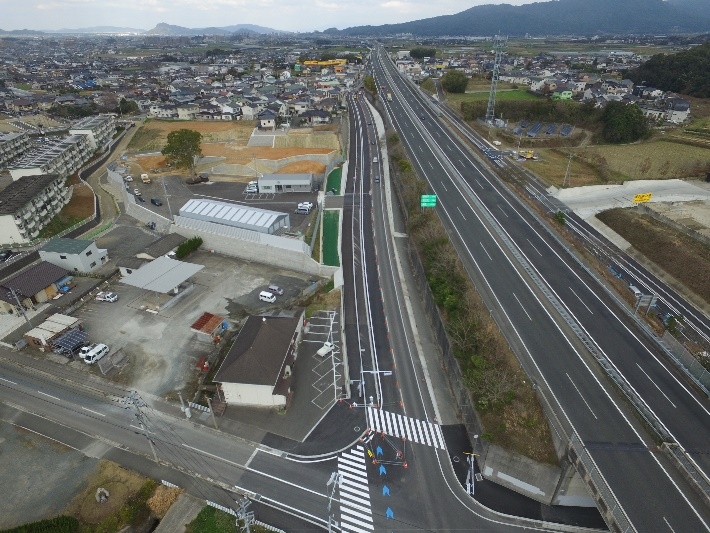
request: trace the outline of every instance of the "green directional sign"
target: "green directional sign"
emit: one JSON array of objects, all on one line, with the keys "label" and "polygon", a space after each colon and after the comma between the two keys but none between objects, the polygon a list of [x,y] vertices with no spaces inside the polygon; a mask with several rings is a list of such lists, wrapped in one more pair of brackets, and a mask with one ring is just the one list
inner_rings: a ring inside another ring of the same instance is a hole
[{"label": "green directional sign", "polygon": [[422,208],[427,207],[436,207],[437,196],[435,195],[422,195],[420,205]]}]

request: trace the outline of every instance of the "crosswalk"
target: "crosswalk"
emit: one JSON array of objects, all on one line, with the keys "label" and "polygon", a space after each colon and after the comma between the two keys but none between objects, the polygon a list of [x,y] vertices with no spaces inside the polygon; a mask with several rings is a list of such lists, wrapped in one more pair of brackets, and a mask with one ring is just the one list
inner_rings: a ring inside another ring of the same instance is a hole
[{"label": "crosswalk", "polygon": [[439,425],[371,407],[367,407],[367,420],[369,428],[376,432],[383,432],[388,435],[401,438],[405,438],[406,440],[442,449],[446,449],[445,443],[441,429]]},{"label": "crosswalk", "polygon": [[342,476],[339,488],[340,504],[340,529],[342,533],[366,533],[374,531],[365,458],[365,449],[359,445],[338,455],[338,473]]}]

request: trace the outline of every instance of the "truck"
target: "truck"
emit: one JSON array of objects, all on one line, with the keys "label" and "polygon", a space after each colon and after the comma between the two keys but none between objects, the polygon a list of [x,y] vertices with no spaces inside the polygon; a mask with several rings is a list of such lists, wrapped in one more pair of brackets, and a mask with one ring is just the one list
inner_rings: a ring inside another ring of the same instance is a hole
[{"label": "truck", "polygon": [[388,92],[387,95],[387,100],[391,102],[392,100],[392,96],[391,92]]},{"label": "truck", "polygon": [[147,184],[151,183],[151,179],[149,178],[148,174],[145,173],[140,175],[141,181],[146,184]]}]

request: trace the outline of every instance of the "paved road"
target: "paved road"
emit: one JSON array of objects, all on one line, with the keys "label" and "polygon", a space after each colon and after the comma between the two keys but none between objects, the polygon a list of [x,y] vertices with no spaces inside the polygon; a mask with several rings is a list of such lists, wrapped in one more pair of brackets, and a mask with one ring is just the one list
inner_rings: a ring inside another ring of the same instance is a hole
[{"label": "paved road", "polygon": [[[559,318],[566,312],[628,378],[634,377],[634,386],[655,411],[667,413],[667,424],[687,433],[701,427],[700,435],[687,434],[689,449],[697,450],[696,460],[703,461],[708,426],[705,401],[686,388],[674,371],[666,368],[657,358],[657,350],[619,310],[612,298],[601,291],[583,268],[571,261],[562,246],[550,238],[542,225],[516,202],[467,150],[439,124],[430,104],[396,73],[392,64],[386,61],[376,67],[377,82],[392,89],[394,101],[387,105],[390,117],[408,148],[414,165],[439,197],[442,218],[472,279],[486,293],[495,318],[519,353],[530,356],[532,373],[563,417],[564,424],[574,429],[638,531],[663,530],[707,530],[707,511],[657,452],[656,446],[640,429],[639,424],[603,378],[569,325]],[[562,304],[556,309],[550,305],[550,298]]]}]

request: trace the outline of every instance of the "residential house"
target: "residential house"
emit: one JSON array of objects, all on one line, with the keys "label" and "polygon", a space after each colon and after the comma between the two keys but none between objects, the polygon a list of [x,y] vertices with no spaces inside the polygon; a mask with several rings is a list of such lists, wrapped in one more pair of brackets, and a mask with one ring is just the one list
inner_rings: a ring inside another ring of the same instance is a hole
[{"label": "residential house", "polygon": [[36,305],[46,302],[59,294],[59,289],[62,285],[61,281],[67,277],[67,272],[64,268],[42,261],[0,282],[0,314],[17,314],[21,312],[20,305],[25,309],[33,309]]},{"label": "residential house", "polygon": [[108,251],[104,249],[98,249],[94,241],[65,238],[52,238],[39,251],[40,258],[55,265],[63,267],[69,271],[86,273],[95,271],[108,261]]},{"label": "residential house", "polygon": [[258,115],[259,125],[257,126],[261,129],[272,129],[272,130],[276,128],[276,117],[275,113],[270,110],[265,110]]},{"label": "residential house", "polygon": [[291,382],[294,363],[297,357],[296,350],[301,337],[303,320],[301,316],[293,317],[249,316],[245,322],[215,376],[214,380],[218,385],[221,397],[229,405],[235,405],[284,408],[291,397]]}]

